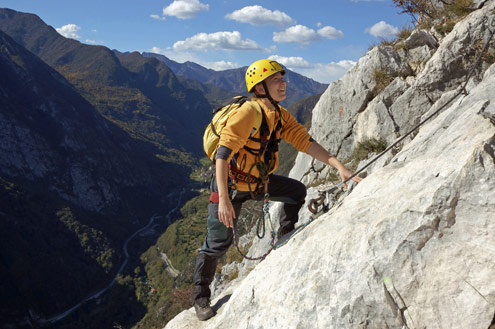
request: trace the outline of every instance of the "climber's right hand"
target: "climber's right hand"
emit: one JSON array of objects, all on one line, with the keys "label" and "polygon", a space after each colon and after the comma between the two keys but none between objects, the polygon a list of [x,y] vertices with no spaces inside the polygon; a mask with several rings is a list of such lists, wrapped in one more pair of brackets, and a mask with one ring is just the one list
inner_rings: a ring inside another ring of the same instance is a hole
[{"label": "climber's right hand", "polygon": [[218,211],[218,215],[219,221],[223,223],[227,228],[234,228],[235,211],[230,200],[227,195],[227,197],[220,197],[219,200]]}]

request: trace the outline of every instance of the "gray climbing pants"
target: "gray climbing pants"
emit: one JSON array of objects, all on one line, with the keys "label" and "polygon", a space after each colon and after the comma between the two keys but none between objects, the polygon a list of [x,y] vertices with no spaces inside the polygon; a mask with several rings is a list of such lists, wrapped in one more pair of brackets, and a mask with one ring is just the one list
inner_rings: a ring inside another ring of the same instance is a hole
[{"label": "gray climbing pants", "polygon": [[[232,229],[227,227],[218,220],[218,203],[210,201],[208,208],[208,216],[207,225],[208,229],[204,243],[198,254],[193,279],[194,286],[193,291],[193,300],[203,297],[209,298],[211,294],[209,287],[213,279],[215,272],[218,258],[225,254],[232,243],[233,239]],[[291,231],[298,220],[298,212],[304,203],[306,195],[306,189],[305,185],[296,180],[282,176],[274,175],[269,175],[268,191],[271,201],[278,201],[284,203],[281,215],[279,219],[280,227],[277,234]],[[251,193],[237,190],[232,199],[232,203],[237,219],[241,211],[242,204],[251,198]],[[214,193],[217,192],[215,176],[213,178],[209,189]],[[256,199],[261,200],[263,197],[263,193],[256,195]],[[233,224],[236,225],[235,219]]]}]

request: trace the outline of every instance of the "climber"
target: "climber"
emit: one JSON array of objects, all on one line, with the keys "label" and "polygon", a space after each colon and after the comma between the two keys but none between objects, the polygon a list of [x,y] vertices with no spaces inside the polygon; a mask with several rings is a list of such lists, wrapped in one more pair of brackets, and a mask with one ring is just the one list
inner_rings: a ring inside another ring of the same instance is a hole
[{"label": "climber", "polygon": [[[251,98],[262,107],[263,121],[254,138],[250,138],[250,133],[254,127],[256,112],[247,101],[231,115],[221,133],[215,163],[215,173],[210,184],[211,193],[208,208],[207,230],[205,241],[197,256],[193,282],[193,297],[195,310],[199,320],[207,320],[213,316],[214,312],[210,306],[211,291],[209,287],[216,271],[217,259],[224,254],[232,243],[232,231],[241,210],[242,203],[250,198],[263,199],[264,192],[268,192],[271,201],[282,201],[284,205],[279,219],[280,227],[277,233],[278,238],[292,231],[298,220],[298,212],[305,202],[306,186],[297,180],[273,174],[278,165],[278,142],[282,138],[299,150],[337,169],[342,182],[353,174],[339,161],[319,144],[311,138],[304,127],[285,109],[278,104],[286,98],[286,83],[284,79],[285,69],[274,60],[263,59],[250,64],[245,75],[247,90],[255,95]],[[361,177],[354,177],[354,182],[361,182]]]}]

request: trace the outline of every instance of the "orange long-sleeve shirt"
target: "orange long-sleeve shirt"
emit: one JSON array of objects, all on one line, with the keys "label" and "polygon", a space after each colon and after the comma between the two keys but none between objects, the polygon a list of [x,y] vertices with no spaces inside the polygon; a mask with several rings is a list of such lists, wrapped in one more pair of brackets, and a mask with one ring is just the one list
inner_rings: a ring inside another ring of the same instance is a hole
[{"label": "orange long-sleeve shirt", "polygon": [[[248,139],[254,126],[255,120],[257,114],[255,109],[247,101],[230,116],[220,135],[219,146],[224,146],[233,151],[227,160],[229,164],[234,156],[236,157],[237,169],[247,173],[250,171],[251,175],[258,178],[260,174],[254,165],[257,161],[257,157],[246,150],[244,146],[257,150],[261,147],[258,142]],[[281,107],[282,123],[282,129],[276,130],[276,126],[278,122],[279,116],[278,111],[269,109],[261,100],[254,98],[260,105],[265,114],[267,124],[271,134],[275,130],[277,139],[283,138],[287,142],[294,146],[299,151],[306,152],[312,142],[311,137],[306,130],[286,109]],[[236,184],[237,189],[241,191],[249,191],[248,183],[239,181]],[[270,174],[274,172],[278,166],[279,161],[277,152],[276,151],[273,165],[269,171]],[[252,137],[260,139],[260,130]]]}]

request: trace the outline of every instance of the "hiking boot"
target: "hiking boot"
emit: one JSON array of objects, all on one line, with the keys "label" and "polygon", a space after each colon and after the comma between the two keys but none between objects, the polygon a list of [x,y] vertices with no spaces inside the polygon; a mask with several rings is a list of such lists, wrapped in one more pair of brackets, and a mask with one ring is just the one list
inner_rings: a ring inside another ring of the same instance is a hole
[{"label": "hiking boot", "polygon": [[203,297],[196,300],[195,299],[194,306],[197,316],[200,321],[204,321],[207,320],[215,315],[214,311],[213,310],[210,306],[210,302],[208,298]]}]

